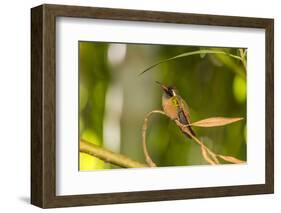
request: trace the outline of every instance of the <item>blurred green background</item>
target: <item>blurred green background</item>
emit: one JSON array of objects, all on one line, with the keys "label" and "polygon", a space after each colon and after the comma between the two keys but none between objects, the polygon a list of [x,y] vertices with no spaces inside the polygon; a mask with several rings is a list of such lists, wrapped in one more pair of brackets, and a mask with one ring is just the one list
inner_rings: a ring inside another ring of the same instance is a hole
[{"label": "blurred green background", "polygon": [[[184,53],[200,50],[217,50],[239,56],[246,49],[230,48],[218,48],[187,46],[130,44],[91,42],[79,41],[79,52],[80,118],[79,125],[80,137],[114,152],[120,153],[140,162],[145,162],[141,142],[141,129],[145,115],[152,110],[162,110],[161,98],[162,90],[155,82],[155,80],[176,87],[180,95],[189,104],[191,120],[196,121],[211,117],[244,117],[244,120],[222,127],[202,128],[194,127],[197,136],[210,148],[216,153],[232,156],[246,161],[246,71],[241,61],[223,54],[198,54],[169,61],[159,65],[143,74],[138,76],[140,72],[159,61]],[[158,166],[170,166],[201,165],[208,164],[201,155],[200,148],[197,144],[183,135],[175,124],[163,115],[153,115],[150,121],[147,136],[148,148],[152,158]],[[105,162],[87,154],[80,153],[79,170],[109,169],[118,167]]]}]

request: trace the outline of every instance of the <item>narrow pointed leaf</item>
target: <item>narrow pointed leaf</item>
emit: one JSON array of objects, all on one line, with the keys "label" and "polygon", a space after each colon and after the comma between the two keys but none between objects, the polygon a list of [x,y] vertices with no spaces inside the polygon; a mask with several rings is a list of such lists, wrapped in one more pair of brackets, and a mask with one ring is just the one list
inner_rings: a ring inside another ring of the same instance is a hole
[{"label": "narrow pointed leaf", "polygon": [[214,117],[212,118],[204,119],[190,124],[191,126],[204,127],[211,127],[222,126],[236,122],[241,120],[244,118],[234,118],[218,117]]},{"label": "narrow pointed leaf", "polygon": [[205,49],[207,50],[201,50],[189,52],[183,53],[170,58],[165,59],[158,62],[150,66],[141,72],[139,75],[141,75],[153,68],[163,63],[180,58],[189,56],[194,55],[199,55],[214,54],[219,54],[228,55],[230,57],[237,59],[241,61],[243,59],[239,56],[238,56],[222,51],[215,50],[211,50]]},{"label": "narrow pointed leaf", "polygon": [[245,163],[245,161],[243,161],[231,156],[218,155],[218,157],[219,157],[224,160],[232,163],[237,164]]}]

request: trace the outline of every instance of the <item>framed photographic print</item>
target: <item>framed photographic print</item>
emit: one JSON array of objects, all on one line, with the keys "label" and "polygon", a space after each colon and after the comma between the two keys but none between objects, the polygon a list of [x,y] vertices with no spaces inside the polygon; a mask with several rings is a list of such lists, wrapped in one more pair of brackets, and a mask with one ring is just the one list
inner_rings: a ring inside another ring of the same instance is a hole
[{"label": "framed photographic print", "polygon": [[273,84],[274,74],[274,19],[191,14],[58,5],[42,5],[31,9],[31,108],[32,112],[31,153],[31,203],[42,208],[184,199],[274,193],[274,154],[273,150],[274,114]]}]

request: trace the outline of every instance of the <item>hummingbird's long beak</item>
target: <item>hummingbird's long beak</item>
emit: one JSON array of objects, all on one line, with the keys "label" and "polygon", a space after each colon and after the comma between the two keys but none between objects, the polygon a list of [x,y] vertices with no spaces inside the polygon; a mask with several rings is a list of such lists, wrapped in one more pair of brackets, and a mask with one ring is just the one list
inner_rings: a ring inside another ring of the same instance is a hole
[{"label": "hummingbird's long beak", "polygon": [[168,92],[168,88],[164,85],[158,81],[155,81],[156,83],[160,85],[165,92]]}]

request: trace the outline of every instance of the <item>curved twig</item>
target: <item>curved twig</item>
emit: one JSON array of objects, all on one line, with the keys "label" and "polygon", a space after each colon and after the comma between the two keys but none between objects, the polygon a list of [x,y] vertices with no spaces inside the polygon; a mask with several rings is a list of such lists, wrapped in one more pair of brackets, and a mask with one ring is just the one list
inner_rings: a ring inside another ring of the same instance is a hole
[{"label": "curved twig", "polygon": [[146,115],[146,116],[144,120],[143,126],[142,129],[142,144],[145,157],[145,159],[147,163],[150,167],[156,167],[156,165],[152,159],[151,158],[148,151],[146,141],[146,132],[148,125],[148,121],[151,115],[154,114],[161,114],[167,116],[164,111],[158,110],[154,110],[150,112]]}]

